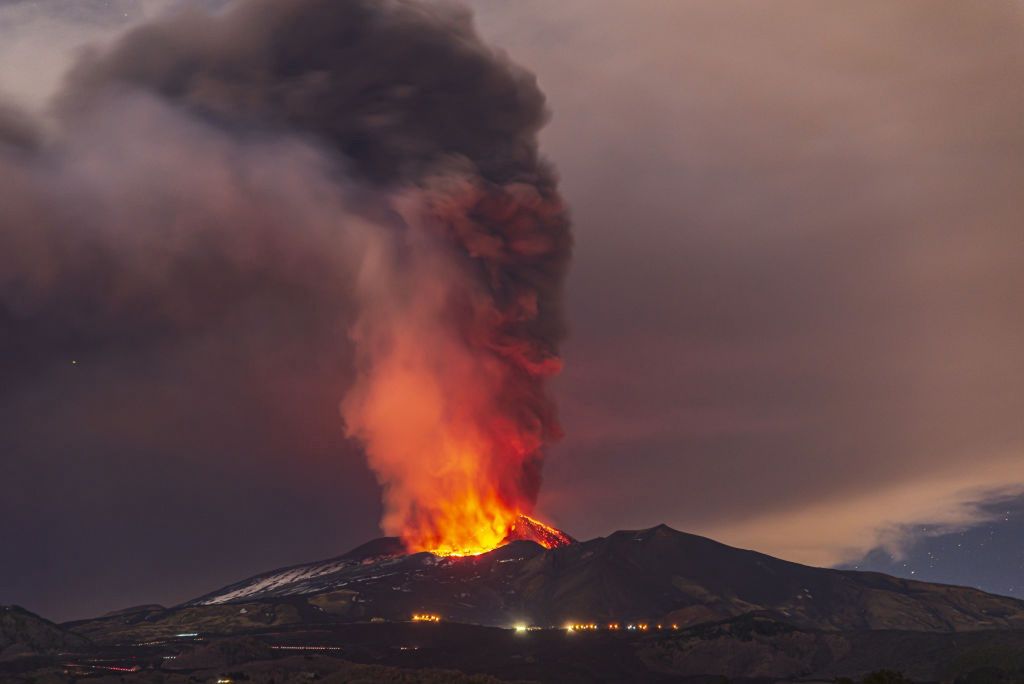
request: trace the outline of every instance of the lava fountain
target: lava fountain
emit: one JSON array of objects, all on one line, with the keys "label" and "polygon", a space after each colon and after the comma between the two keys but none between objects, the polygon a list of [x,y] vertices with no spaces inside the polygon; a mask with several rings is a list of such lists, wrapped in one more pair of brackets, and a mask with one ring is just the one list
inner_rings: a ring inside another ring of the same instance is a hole
[{"label": "lava fountain", "polygon": [[[359,363],[357,380],[341,407],[350,434],[361,441],[384,490],[384,531],[401,537],[410,551],[430,551],[442,555],[474,555],[501,546],[532,511],[538,491],[544,446],[560,434],[554,405],[544,383],[562,367],[554,345],[562,331],[558,316],[558,292],[569,246],[568,225],[560,199],[545,175],[531,184],[518,181],[501,185],[476,176],[445,174],[406,194],[396,205],[404,223],[398,239],[378,240],[366,259],[359,286],[362,312],[353,332]],[[553,546],[559,533],[546,537]]]}]

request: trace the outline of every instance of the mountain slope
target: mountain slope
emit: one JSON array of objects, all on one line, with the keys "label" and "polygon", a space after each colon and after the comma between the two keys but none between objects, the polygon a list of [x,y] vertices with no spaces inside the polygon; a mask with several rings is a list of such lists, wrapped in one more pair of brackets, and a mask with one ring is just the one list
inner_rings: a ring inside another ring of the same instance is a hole
[{"label": "mountain slope", "polygon": [[0,606],[0,659],[8,657],[39,653],[46,653],[87,647],[89,642],[80,636],[67,631],[55,624],[18,606]]},{"label": "mountain slope", "polygon": [[450,620],[505,626],[519,621],[540,625],[561,625],[568,621],[677,623],[681,627],[758,612],[804,628],[834,630],[895,629],[917,631],[948,632],[1024,627],[1024,602],[971,589],[904,580],[879,574],[814,568],[731,547],[661,525],[647,530],[617,532],[609,536],[547,550],[530,541],[516,541],[479,557],[440,558],[427,553],[404,555],[397,539],[380,539],[334,559],[265,573],[199,598],[186,605],[193,607],[265,600],[300,599],[331,620],[406,619],[414,612],[434,612]]}]

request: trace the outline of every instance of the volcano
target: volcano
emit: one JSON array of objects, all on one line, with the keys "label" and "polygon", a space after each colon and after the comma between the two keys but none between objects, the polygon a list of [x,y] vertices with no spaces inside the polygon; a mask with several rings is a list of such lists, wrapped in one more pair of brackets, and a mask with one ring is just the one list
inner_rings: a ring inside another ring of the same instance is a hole
[{"label": "volcano", "polygon": [[[1005,681],[1019,681],[1013,660],[1024,650],[1024,602],[968,588],[906,580],[875,573],[808,567],[662,526],[582,541],[524,517],[496,550],[473,556],[444,556],[426,552],[409,553],[398,537],[379,538],[331,559],[274,570],[237,582],[175,607],[144,606],[61,626],[71,638],[87,638],[93,657],[111,658],[127,669],[155,661],[210,679],[235,672],[244,662],[254,678],[280,678],[287,667],[331,673],[354,662],[414,668],[439,667],[542,682],[641,681],[686,681],[685,676],[773,677],[772,681],[817,675],[827,682],[840,675],[861,677],[878,668],[900,669],[923,681],[948,681],[995,657],[1004,658]],[[456,681],[450,671],[437,681]]]},{"label": "volcano", "polygon": [[525,518],[510,534],[511,541],[490,552],[471,557],[444,557],[425,552],[407,554],[398,538],[381,538],[335,558],[262,573],[189,601],[178,609],[257,603],[299,606],[296,616],[312,610],[319,618],[340,621],[405,620],[415,613],[437,614],[447,621],[506,627],[518,623],[558,627],[570,622],[618,623],[639,622],[675,624],[683,627],[750,614],[768,615],[803,628],[838,630],[897,629],[936,632],[954,632],[998,628],[1024,628],[1024,602],[974,589],[900,579],[877,573],[815,568],[732,547],[661,525],[650,529],[620,532],[580,543],[558,530]]}]

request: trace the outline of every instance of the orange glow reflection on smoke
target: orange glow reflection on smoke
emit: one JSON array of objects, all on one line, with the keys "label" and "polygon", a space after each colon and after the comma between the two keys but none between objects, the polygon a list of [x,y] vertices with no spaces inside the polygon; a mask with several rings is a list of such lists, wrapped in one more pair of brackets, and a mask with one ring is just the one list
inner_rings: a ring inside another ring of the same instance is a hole
[{"label": "orange glow reflection on smoke", "polygon": [[537,282],[557,277],[561,253],[550,239],[564,225],[557,197],[546,200],[530,188],[482,189],[471,183],[448,184],[436,192],[410,196],[409,205],[400,209],[408,224],[399,239],[373,233],[362,266],[358,288],[362,303],[359,318],[351,333],[357,353],[357,378],[340,406],[348,434],[362,442],[370,465],[384,489],[383,531],[401,538],[410,552],[426,551],[453,556],[475,555],[499,547],[512,532],[519,516],[531,513],[536,499],[543,446],[560,435],[553,404],[543,384],[562,364],[543,333]]}]

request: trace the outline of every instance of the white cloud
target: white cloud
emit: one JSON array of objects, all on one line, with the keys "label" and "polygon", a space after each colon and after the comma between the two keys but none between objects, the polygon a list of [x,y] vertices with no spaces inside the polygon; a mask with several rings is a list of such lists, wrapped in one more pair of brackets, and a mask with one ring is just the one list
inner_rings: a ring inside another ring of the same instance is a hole
[{"label": "white cloud", "polygon": [[909,542],[923,534],[929,535],[968,528],[988,521],[992,517],[983,504],[1024,492],[1024,459],[1015,455],[984,462],[967,462],[963,467],[899,483],[872,491],[860,492],[846,499],[831,499],[806,505],[795,502],[789,510],[767,515],[757,515],[719,526],[712,525],[700,532],[732,545],[754,549],[787,559],[812,565],[829,566],[857,560],[873,549],[882,547],[898,557]]}]

